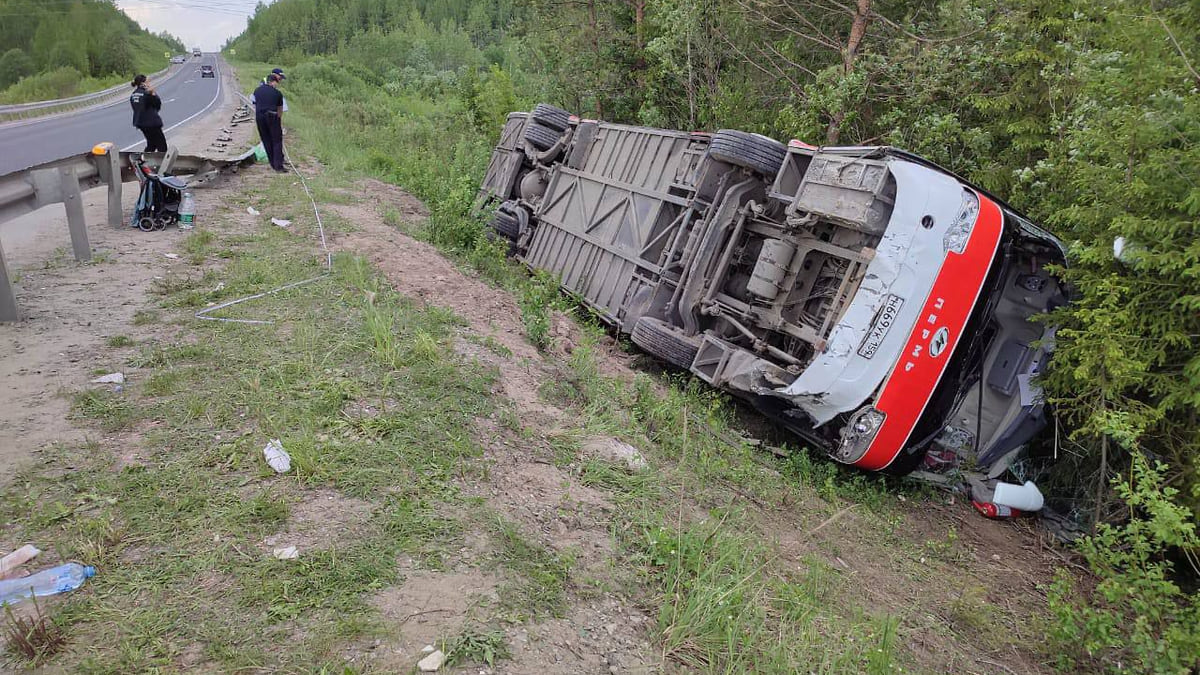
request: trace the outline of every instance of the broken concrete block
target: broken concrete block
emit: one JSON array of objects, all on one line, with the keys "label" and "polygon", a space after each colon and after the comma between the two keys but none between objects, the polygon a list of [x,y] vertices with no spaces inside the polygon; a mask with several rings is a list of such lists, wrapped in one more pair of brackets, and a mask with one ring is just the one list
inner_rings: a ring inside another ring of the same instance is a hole
[{"label": "broken concrete block", "polygon": [[418,662],[418,667],[421,672],[435,672],[439,670],[445,662],[446,658],[443,652],[438,649],[426,656]]}]

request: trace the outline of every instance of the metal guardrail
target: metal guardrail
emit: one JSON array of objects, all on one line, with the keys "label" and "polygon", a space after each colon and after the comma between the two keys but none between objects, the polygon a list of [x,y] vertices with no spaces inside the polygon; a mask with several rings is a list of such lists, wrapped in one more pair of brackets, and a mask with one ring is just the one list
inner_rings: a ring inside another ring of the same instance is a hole
[{"label": "metal guardrail", "polygon": [[[18,104],[0,105],[0,122],[4,122],[35,118],[57,113],[79,110],[110,103],[122,97],[130,88],[129,83],[122,83],[101,91],[84,94],[73,97],[46,101]],[[171,66],[168,67],[150,76],[152,81],[170,71]]]},{"label": "metal guardrail", "polygon": [[[115,227],[127,225],[122,204],[122,184],[137,179],[136,170],[129,157],[140,155],[158,167],[159,174],[190,175],[189,187],[203,187],[224,171],[234,171],[255,162],[253,149],[235,158],[219,159],[178,154],[173,147],[165,153],[117,152],[113,143],[101,143],[88,153],[65,158],[0,176],[0,223],[53,204],[61,203],[65,205],[72,248],[77,261],[84,262],[91,260],[91,248],[84,215],[82,191],[103,185],[108,186],[107,223]],[[20,315],[3,250],[0,245],[0,322],[18,321]]]}]

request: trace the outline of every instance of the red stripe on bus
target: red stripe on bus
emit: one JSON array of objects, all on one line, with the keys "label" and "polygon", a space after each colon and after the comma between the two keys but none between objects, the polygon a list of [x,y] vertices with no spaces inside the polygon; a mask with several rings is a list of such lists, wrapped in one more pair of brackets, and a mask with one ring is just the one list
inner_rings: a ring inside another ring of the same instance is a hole
[{"label": "red stripe on bus", "polygon": [[886,417],[866,453],[854,465],[870,470],[880,470],[891,464],[905,446],[946,369],[979,296],[992,264],[1001,238],[1003,217],[1000,207],[980,194],[979,213],[966,247],[962,253],[948,253],[902,352],[875,405]]}]

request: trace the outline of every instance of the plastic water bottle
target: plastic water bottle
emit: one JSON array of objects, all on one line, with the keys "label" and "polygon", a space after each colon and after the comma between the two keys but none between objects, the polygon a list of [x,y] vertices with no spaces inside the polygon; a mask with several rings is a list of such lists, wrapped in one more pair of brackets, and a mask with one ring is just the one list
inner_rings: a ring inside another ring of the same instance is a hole
[{"label": "plastic water bottle", "polygon": [[193,195],[191,191],[185,191],[183,194],[179,212],[179,229],[192,229],[194,226],[195,210],[195,203]]},{"label": "plastic water bottle", "polygon": [[0,581],[0,605],[14,604],[32,596],[42,597],[66,592],[79,588],[85,581],[96,574],[96,568],[71,562],[25,577]]}]

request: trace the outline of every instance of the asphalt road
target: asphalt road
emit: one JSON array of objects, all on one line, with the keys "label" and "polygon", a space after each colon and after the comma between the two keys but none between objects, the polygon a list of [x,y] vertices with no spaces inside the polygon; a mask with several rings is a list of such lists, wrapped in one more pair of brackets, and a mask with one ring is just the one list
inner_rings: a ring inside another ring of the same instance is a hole
[{"label": "asphalt road", "polygon": [[[132,114],[127,98],[100,108],[46,118],[0,125],[0,175],[64,157],[88,151],[99,142],[112,141],[122,150],[136,150],[145,146],[144,138],[139,130],[131,126]],[[168,143],[172,136],[172,131],[213,106],[220,96],[222,61],[214,54],[207,54],[198,59],[191,58],[177,70],[152,83],[163,101],[161,114]],[[217,75],[213,78],[200,78],[200,68],[202,64],[213,65]]]}]

